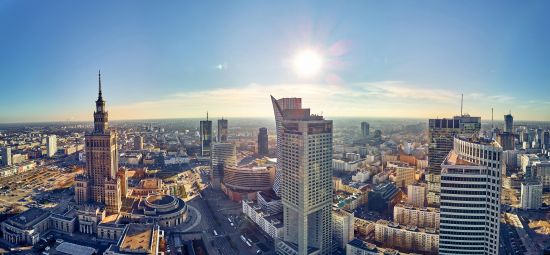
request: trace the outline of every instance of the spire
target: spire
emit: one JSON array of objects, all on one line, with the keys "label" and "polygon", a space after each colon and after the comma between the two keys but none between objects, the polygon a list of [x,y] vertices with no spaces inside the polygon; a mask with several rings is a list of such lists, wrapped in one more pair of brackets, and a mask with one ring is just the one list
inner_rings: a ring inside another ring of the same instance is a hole
[{"label": "spire", "polygon": [[207,122],[208,120],[208,112],[207,110],[206,117]]},{"label": "spire", "polygon": [[101,80],[101,76],[100,69],[98,73],[99,83],[99,90],[98,99],[102,99],[102,91]]}]

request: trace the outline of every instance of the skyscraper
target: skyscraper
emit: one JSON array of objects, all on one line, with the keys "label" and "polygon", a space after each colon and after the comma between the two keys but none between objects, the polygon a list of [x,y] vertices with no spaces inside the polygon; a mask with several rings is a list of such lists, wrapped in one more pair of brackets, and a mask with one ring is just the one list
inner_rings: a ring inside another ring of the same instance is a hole
[{"label": "skyscraper", "polygon": [[499,144],[491,140],[456,137],[454,141],[454,147],[442,164],[441,181],[440,231],[439,254],[479,254],[490,255],[499,254],[500,201],[502,156],[502,149]]},{"label": "skyscraper", "polygon": [[513,116],[510,114],[506,114],[505,116],[504,114],[504,119],[505,123],[504,132],[514,133],[513,132]]},{"label": "skyscraper", "polygon": [[231,143],[214,143],[212,147],[211,160],[211,182],[213,188],[220,188],[220,183],[223,178],[224,172],[224,168],[229,167],[237,167],[236,150],[236,146]]},{"label": "skyscraper", "polygon": [[281,157],[277,157],[282,175],[280,191],[283,203],[284,227],[283,240],[278,240],[276,246],[277,254],[330,254],[332,237],[331,224],[332,178],[332,121],[317,115],[310,115],[310,109],[286,109],[282,111],[280,105],[274,100],[276,111],[280,109],[284,118],[279,124],[281,136],[279,141]]},{"label": "skyscraper", "polygon": [[2,152],[2,166],[10,166],[12,165],[12,161],[11,148],[6,146],[6,147],[3,148],[1,152]]},{"label": "skyscraper", "polygon": [[143,150],[143,137],[138,135],[137,134],[134,138],[134,150]]},{"label": "skyscraper", "polygon": [[200,132],[201,152],[201,156],[206,157],[210,156],[211,151],[212,137],[212,121],[208,120],[208,114],[207,112],[206,120],[200,121]]},{"label": "skyscraper", "polygon": [[47,155],[48,157],[52,157],[56,154],[57,150],[57,140],[56,135],[50,135],[48,136],[47,137]]},{"label": "skyscraper", "polygon": [[[277,144],[276,153],[277,159],[281,159],[282,154],[281,147],[281,143],[283,128],[282,123],[285,117],[284,114],[285,110],[290,109],[301,109],[301,98],[282,98],[278,100],[271,96],[271,99],[274,111],[275,120],[276,124]],[[281,165],[278,160],[276,168],[276,173],[274,185],[273,189],[278,196],[280,196],[280,184],[282,176]]]},{"label": "skyscraper", "polygon": [[370,132],[370,126],[368,122],[361,122],[361,129],[362,137],[364,138],[369,136]]},{"label": "skyscraper", "polygon": [[118,175],[118,163],[117,134],[115,130],[109,128],[108,123],[108,113],[105,107],[105,102],[102,97],[101,84],[101,77],[99,73],[99,91],[98,98],[96,102],[96,110],[94,113],[94,131],[85,135],[86,167],[83,175],[80,175],[75,178],[75,199],[78,204],[85,204],[89,202],[106,205],[105,208],[108,213],[119,213],[121,206],[121,200],[122,194],[121,190],[124,185]]},{"label": "skyscraper", "polygon": [[217,142],[225,142],[227,141],[228,133],[228,120],[221,118],[223,119],[218,120],[217,127]]},{"label": "skyscraper", "polygon": [[464,115],[460,116],[456,116],[451,119],[429,119],[429,131],[428,168],[428,174],[425,176],[428,184],[428,195],[427,199],[430,206],[437,206],[439,202],[441,164],[449,152],[453,147],[453,138],[459,134],[469,136],[478,136],[481,128],[481,121],[480,117],[472,117],[468,115]]},{"label": "skyscraper", "polygon": [[263,127],[259,129],[258,138],[258,154],[264,156],[269,154],[268,143],[268,137],[267,128]]}]

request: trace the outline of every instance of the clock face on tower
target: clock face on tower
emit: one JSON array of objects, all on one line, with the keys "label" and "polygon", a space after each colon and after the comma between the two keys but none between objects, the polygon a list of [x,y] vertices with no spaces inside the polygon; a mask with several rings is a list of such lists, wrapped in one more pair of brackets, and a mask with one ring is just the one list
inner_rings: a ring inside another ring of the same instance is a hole
[{"label": "clock face on tower", "polygon": [[98,106],[98,112],[102,112],[102,106]]}]

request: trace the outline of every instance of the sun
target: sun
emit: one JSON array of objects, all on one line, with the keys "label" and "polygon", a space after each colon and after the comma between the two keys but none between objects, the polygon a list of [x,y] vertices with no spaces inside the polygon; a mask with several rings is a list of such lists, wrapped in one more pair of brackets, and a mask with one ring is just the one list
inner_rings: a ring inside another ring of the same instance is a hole
[{"label": "sun", "polygon": [[309,49],[308,50],[304,50],[298,53],[294,58],[293,62],[294,68],[298,75],[306,78],[313,77],[318,74],[321,70],[323,66],[323,60],[321,55],[317,52],[313,50]]}]

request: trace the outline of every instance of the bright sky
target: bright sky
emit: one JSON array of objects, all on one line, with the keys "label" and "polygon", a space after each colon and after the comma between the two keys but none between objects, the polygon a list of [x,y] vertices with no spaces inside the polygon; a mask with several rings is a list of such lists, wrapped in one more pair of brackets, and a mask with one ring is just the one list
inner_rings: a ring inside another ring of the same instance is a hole
[{"label": "bright sky", "polygon": [[[1,0],[0,5],[0,122],[91,120],[97,92],[97,71],[101,68],[105,99],[112,119],[180,118],[204,116],[207,109],[212,117],[270,117],[273,113],[269,97],[302,97],[304,105],[328,117],[345,116],[389,117],[450,117],[460,112],[460,94],[464,92],[465,112],[488,119],[494,106],[496,119],[511,110],[516,120],[550,120],[550,14],[550,1],[225,1],[81,1]],[[312,50],[322,59],[321,69],[312,77],[296,70],[295,58]]]}]

